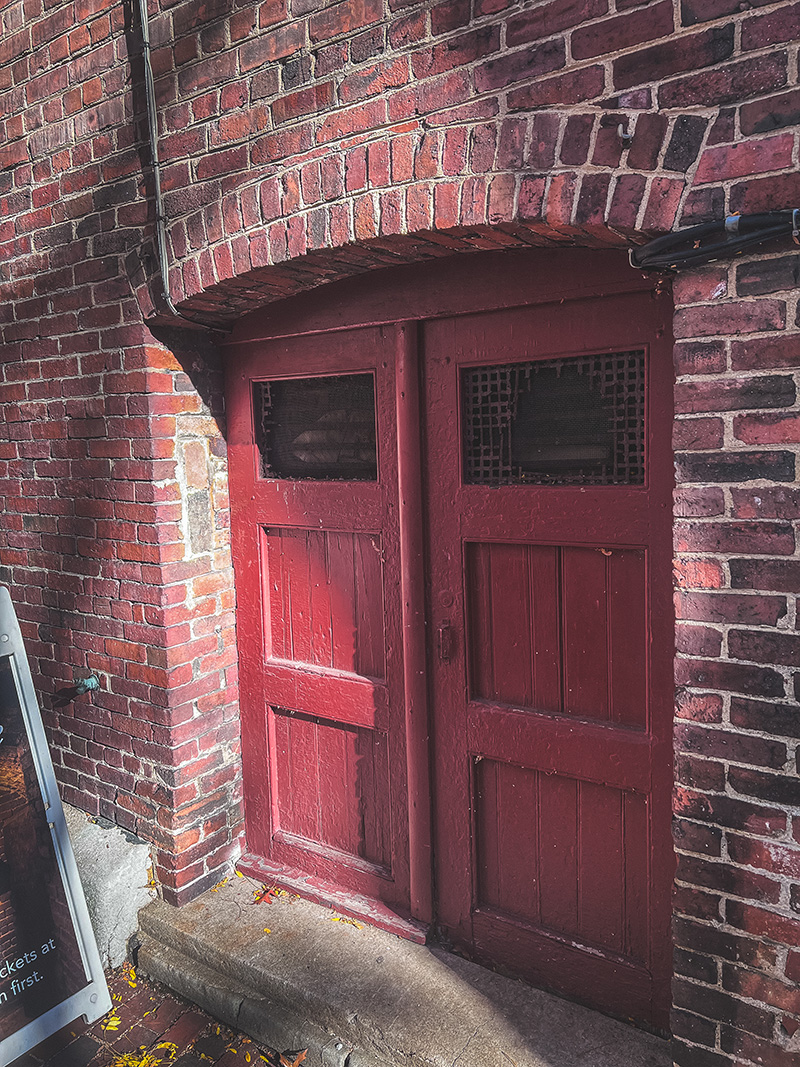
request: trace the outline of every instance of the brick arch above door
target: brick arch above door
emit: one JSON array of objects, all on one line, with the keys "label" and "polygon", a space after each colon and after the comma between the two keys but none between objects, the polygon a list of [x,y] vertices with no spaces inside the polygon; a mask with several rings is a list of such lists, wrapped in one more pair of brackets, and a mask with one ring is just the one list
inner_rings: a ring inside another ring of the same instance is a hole
[{"label": "brick arch above door", "polygon": [[[627,175],[630,180],[601,178],[573,171],[544,174],[507,173],[413,182],[399,188],[370,190],[310,209],[287,205],[277,178],[231,192],[223,203],[214,205],[218,217],[235,220],[233,228],[218,229],[220,239],[193,250],[184,220],[172,227],[172,247],[182,251],[169,268],[169,291],[179,310],[191,320],[228,331],[239,318],[264,305],[337,281],[392,267],[481,252],[537,248],[623,249],[650,233],[670,230],[685,184],[649,182],[642,175]],[[137,296],[150,322],[161,322],[162,314],[150,282],[137,285]],[[637,232],[636,220],[643,212],[647,229]]]}]

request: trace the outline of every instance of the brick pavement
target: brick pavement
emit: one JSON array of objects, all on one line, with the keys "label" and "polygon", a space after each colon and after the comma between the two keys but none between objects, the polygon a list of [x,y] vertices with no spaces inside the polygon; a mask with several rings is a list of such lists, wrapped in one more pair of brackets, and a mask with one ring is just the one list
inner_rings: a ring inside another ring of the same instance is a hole
[{"label": "brick pavement", "polygon": [[64,1028],[15,1062],[12,1067],[165,1067],[276,1067],[299,1067],[303,1059],[302,1050],[283,1054],[257,1045],[244,1035],[230,1030],[202,1011],[161,988],[142,979],[127,965],[110,975],[108,982],[113,1004],[112,1012],[89,1026],[79,1020]]}]

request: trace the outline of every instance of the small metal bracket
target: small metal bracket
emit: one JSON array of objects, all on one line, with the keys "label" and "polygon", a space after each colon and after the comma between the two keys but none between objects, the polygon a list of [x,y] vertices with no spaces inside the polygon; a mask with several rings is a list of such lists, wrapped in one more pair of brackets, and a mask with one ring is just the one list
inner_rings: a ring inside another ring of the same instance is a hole
[{"label": "small metal bracket", "polygon": [[91,675],[78,681],[75,686],[75,695],[81,695],[91,691],[96,691],[101,688],[99,679],[95,675]]}]

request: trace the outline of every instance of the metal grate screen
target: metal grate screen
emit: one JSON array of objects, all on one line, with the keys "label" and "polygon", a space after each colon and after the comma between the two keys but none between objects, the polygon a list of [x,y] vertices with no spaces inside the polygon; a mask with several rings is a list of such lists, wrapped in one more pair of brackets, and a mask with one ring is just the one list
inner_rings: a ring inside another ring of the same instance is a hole
[{"label": "metal grate screen", "polygon": [[377,460],[374,380],[371,373],[255,382],[253,398],[257,444],[260,451],[263,477],[296,480],[377,480]]},{"label": "metal grate screen", "polygon": [[627,352],[463,369],[461,384],[465,483],[489,485],[538,484],[566,485],[643,484],[644,475],[645,352]]}]

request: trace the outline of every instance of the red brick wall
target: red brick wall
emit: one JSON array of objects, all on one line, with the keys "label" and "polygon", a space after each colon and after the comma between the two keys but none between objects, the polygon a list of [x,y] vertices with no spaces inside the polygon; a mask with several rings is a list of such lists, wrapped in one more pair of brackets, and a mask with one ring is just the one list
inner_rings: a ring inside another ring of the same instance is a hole
[{"label": "red brick wall", "polygon": [[800,1063],[800,1044],[792,1040],[800,1028],[800,951],[800,779],[797,774],[797,743],[800,736],[800,637],[797,632],[796,595],[800,588],[796,532],[800,509],[795,463],[800,434],[796,373],[800,360],[800,335],[797,331],[797,283],[800,255],[783,246],[770,255],[695,271],[675,280],[676,450],[677,701],[675,839],[679,857],[675,903],[676,976],[674,1029],[677,1035],[718,1052],[678,1054],[677,1062],[695,1065],[752,1062],[772,1065]]},{"label": "red brick wall", "polygon": [[[266,0],[259,4],[151,2],[173,299],[192,317],[220,327],[263,302],[376,266],[509,245],[617,245],[713,217],[800,205],[798,159],[800,3],[726,0],[550,0],[533,5],[490,0],[415,3],[404,0]],[[157,873],[170,900],[186,899],[211,883],[237,848],[240,828],[232,581],[228,553],[223,413],[215,348],[202,331],[166,329],[154,255],[141,59],[131,7],[104,0],[0,0],[0,503],[5,540],[0,546],[0,577],[11,584],[34,664],[64,798],[127,826],[157,844]],[[785,242],[733,263],[683,274],[676,280],[678,641],[676,1061],[686,1066],[800,1063],[800,1010],[789,983],[799,978],[800,836],[791,821],[798,803],[796,697],[796,493],[797,256]],[[102,676],[102,691],[64,703],[57,695],[90,669]]]}]

